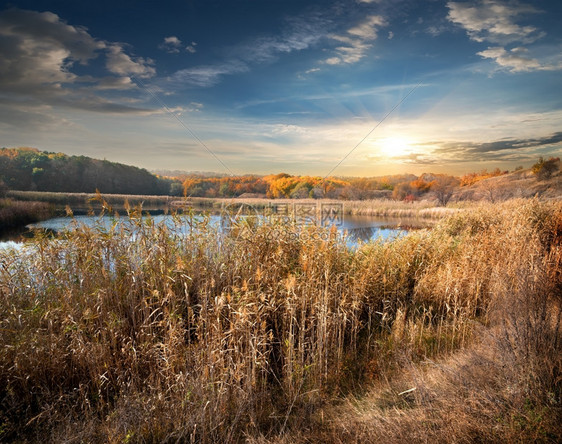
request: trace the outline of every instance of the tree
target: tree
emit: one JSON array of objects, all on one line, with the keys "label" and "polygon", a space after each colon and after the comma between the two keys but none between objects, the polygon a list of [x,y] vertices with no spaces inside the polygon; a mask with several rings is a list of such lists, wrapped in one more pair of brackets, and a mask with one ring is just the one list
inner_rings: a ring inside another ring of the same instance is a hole
[{"label": "tree", "polygon": [[431,184],[431,189],[434,193],[438,201],[439,205],[446,206],[452,197],[455,189],[459,182],[457,178],[450,176],[440,176],[435,179]]},{"label": "tree", "polygon": [[501,201],[506,200],[512,196],[512,190],[509,188],[496,183],[490,182],[485,187],[484,191],[486,196],[491,203],[495,203]]},{"label": "tree", "polygon": [[415,191],[409,182],[401,182],[403,183],[398,183],[394,188],[393,192],[392,193],[392,198],[395,200],[405,200],[406,197],[411,195],[413,196]]},{"label": "tree", "polygon": [[545,161],[542,156],[537,160],[539,161],[532,166],[532,170],[539,180],[546,180],[550,178],[555,172],[559,170],[560,166],[560,159],[552,157]]}]

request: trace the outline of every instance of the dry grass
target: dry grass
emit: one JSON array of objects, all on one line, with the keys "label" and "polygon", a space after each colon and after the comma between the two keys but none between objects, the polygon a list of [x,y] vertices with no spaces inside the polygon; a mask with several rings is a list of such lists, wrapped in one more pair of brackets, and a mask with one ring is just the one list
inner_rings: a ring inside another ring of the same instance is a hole
[{"label": "dry grass", "polygon": [[[18,191],[12,190],[7,193],[9,197],[22,201],[34,201],[50,203],[63,207],[67,205],[74,206],[99,208],[99,194],[93,193],[77,193],[55,192],[25,191]],[[115,207],[124,207],[127,203],[132,206],[142,204],[144,208],[151,208],[155,207],[164,208],[168,206],[171,199],[169,196],[141,195],[113,194],[104,194],[105,201]]]},{"label": "dry grass", "polygon": [[429,231],[419,231],[389,243],[373,243],[351,251],[338,236],[314,228],[300,233],[293,226],[242,224],[223,237],[207,221],[177,216],[176,223],[197,225],[191,235],[182,236],[178,229],[154,225],[135,216],[110,230],[79,228],[54,240],[39,238],[21,255],[0,252],[0,390],[1,440],[71,442],[379,442],[437,441],[460,442],[499,441],[502,436],[522,441],[530,437],[547,441],[559,431],[555,416],[560,413],[560,270],[562,242],[562,205],[531,200],[514,202],[455,215]]},{"label": "dry grass", "polygon": [[[407,202],[384,199],[379,199],[356,201],[346,201],[326,199],[274,199],[252,198],[204,198],[191,197],[182,200],[178,199],[171,202],[171,206],[179,208],[192,206],[197,207],[206,207],[219,209],[223,207],[234,207],[238,205],[243,205],[260,209],[277,205],[297,205],[308,204],[318,206],[325,204],[334,203],[342,206],[344,214],[380,217],[439,219],[450,216],[463,210],[462,205],[446,207],[437,207],[435,201],[423,201]],[[472,208],[477,205],[471,202],[468,206]]]},{"label": "dry grass", "polygon": [[51,205],[41,202],[21,202],[10,199],[0,199],[0,232],[11,229],[25,226],[25,225],[43,220],[53,216],[54,210]]},{"label": "dry grass", "polygon": [[406,217],[419,218],[440,219],[455,214],[461,210],[458,208],[436,206],[436,202],[425,200],[410,202],[388,200],[386,199],[375,199],[377,200],[356,201],[346,202],[346,211],[348,214],[373,216],[378,217]]}]

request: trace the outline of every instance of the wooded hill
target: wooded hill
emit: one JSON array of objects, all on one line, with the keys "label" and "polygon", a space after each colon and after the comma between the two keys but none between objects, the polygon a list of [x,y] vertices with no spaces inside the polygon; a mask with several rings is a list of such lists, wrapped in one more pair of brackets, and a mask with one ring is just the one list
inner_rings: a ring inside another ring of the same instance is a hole
[{"label": "wooded hill", "polygon": [[[78,192],[94,193],[98,189],[101,193],[112,194],[130,194],[167,195],[174,191],[172,187],[174,181],[156,176],[144,169],[104,160],[93,159],[85,156],[69,156],[65,154],[40,151],[33,148],[0,148],[0,179],[9,189],[25,191]],[[178,189],[182,190],[178,183]]]}]

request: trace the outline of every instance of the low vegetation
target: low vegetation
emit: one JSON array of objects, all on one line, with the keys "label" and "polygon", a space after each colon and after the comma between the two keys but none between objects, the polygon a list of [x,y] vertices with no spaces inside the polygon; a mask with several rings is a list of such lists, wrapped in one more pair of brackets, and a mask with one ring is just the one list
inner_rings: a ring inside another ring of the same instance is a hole
[{"label": "low vegetation", "polygon": [[37,222],[52,217],[54,214],[54,208],[49,204],[42,202],[23,202],[5,198],[0,200],[0,233],[13,229],[19,228],[31,223]]},{"label": "low vegetation", "polygon": [[537,163],[534,164],[531,169],[534,174],[536,175],[539,180],[544,180],[548,179],[556,172],[560,170],[560,158],[556,158],[552,157],[546,160],[540,157]]},{"label": "low vegetation", "polygon": [[222,236],[209,220],[177,215],[174,226],[156,225],[133,214],[110,229],[78,227],[53,241],[40,235],[17,254],[0,251],[0,441],[107,442],[195,442],[199,443],[270,442],[442,442],[559,441],[560,436],[562,346],[561,317],[562,271],[562,204],[520,200],[453,215],[429,231],[417,231],[389,243],[373,242],[351,250],[335,231],[280,224],[262,225],[243,219]]},{"label": "low vegetation", "polygon": [[[100,193],[74,193],[52,192],[28,191],[8,191],[7,195],[12,198],[19,201],[37,201],[44,202],[61,207],[68,205],[72,208],[86,208],[99,209],[103,206],[100,197]],[[122,209],[126,206],[136,206],[141,205],[146,209],[157,208],[166,209],[171,201],[171,198],[167,196],[114,194],[103,194],[103,200],[111,205],[116,209]]]}]

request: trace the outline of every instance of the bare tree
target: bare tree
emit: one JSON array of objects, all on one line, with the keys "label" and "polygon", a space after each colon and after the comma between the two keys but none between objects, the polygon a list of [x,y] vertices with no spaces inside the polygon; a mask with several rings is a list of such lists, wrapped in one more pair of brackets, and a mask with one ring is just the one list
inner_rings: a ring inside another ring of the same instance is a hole
[{"label": "bare tree", "polygon": [[491,203],[494,203],[506,200],[512,197],[512,191],[507,186],[503,186],[496,183],[491,182],[487,184],[484,190],[485,195]]},{"label": "bare tree", "polygon": [[440,176],[435,179],[431,184],[431,189],[434,193],[438,201],[439,205],[446,206],[452,197],[454,193],[455,189],[458,185],[460,181],[456,178],[451,176]]}]

